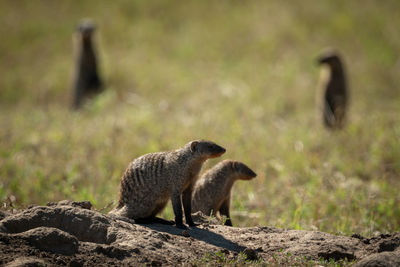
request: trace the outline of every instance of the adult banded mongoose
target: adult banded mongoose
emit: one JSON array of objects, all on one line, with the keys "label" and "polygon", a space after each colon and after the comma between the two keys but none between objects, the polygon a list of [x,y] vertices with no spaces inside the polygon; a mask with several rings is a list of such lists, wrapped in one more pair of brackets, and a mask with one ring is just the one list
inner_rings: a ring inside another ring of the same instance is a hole
[{"label": "adult banded mongoose", "polygon": [[79,25],[74,39],[76,52],[76,66],[73,89],[73,107],[76,109],[82,105],[85,99],[94,95],[102,91],[102,82],[99,75],[97,64],[97,57],[94,45],[93,35],[96,28],[93,22],[89,20],[83,20]]},{"label": "adult banded mongoose", "polygon": [[225,225],[232,226],[229,209],[230,209],[231,188],[236,180],[250,180],[256,177],[256,173],[243,163],[231,160],[224,160],[216,165],[205,173],[197,182],[193,191],[192,204],[192,212],[200,211],[208,216],[212,213],[218,216],[217,212],[227,217]]},{"label": "adult banded mongoose", "polygon": [[175,217],[175,223],[178,228],[187,228],[183,225],[182,214],[182,201],[185,214],[186,222],[189,226],[195,226],[191,216],[191,205],[192,191],[200,170],[204,162],[208,159],[221,156],[226,150],[222,147],[210,141],[200,140],[190,142],[181,148],[174,151],[153,153],[147,154],[140,157],[131,162],[121,179],[120,193],[118,206],[109,213],[119,216],[127,217],[133,219],[137,222],[146,222],[159,221],[156,215],[164,209],[169,199],[171,200]]},{"label": "adult banded mongoose", "polygon": [[323,66],[321,73],[317,97],[318,108],[322,111],[324,124],[327,128],[338,129],[343,127],[345,120],[348,103],[348,92],[346,76],[343,62],[339,54],[332,50],[326,50],[318,59],[318,63]]}]

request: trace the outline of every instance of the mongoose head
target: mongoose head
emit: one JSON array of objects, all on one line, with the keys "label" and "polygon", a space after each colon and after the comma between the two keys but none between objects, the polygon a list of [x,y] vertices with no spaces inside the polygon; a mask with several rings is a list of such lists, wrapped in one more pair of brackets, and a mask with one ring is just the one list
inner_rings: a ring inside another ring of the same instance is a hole
[{"label": "mongoose head", "polygon": [[77,28],[77,30],[81,36],[82,40],[85,42],[91,39],[92,35],[96,29],[96,26],[92,20],[88,19],[83,19],[79,24]]},{"label": "mongoose head", "polygon": [[216,176],[220,178],[217,179],[224,179],[222,180],[230,179],[234,181],[237,180],[250,180],[256,177],[257,175],[254,171],[249,168],[248,166],[241,162],[232,160],[223,160],[208,171],[216,172],[220,174],[220,175]]},{"label": "mongoose head", "polygon": [[337,51],[330,49],[325,51],[318,57],[317,61],[319,65],[321,65],[325,64],[329,66],[333,69],[337,69],[342,67],[341,57]]},{"label": "mongoose head", "polygon": [[188,145],[191,153],[196,157],[203,159],[215,158],[220,156],[225,153],[226,149],[218,145],[213,142],[204,140],[197,140],[190,142]]},{"label": "mongoose head", "polygon": [[230,160],[232,161],[227,161],[231,166],[232,170],[234,171],[237,176],[237,179],[244,180],[249,180],[253,179],[258,175],[246,165],[243,163],[238,161],[234,161]]}]

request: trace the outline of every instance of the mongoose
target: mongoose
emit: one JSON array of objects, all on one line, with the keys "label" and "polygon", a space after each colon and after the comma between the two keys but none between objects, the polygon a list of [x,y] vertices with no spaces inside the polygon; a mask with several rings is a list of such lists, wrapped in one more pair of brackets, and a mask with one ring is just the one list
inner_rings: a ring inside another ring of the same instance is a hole
[{"label": "mongoose", "polygon": [[348,102],[348,91],[345,71],[343,62],[338,53],[332,50],[326,50],[318,59],[318,63],[325,66],[321,72],[317,97],[318,108],[323,112],[323,120],[326,127],[334,129],[340,129],[344,124]]},{"label": "mongoose", "polygon": [[96,28],[93,22],[89,20],[83,20],[79,25],[74,39],[76,52],[76,68],[73,88],[74,92],[73,101],[73,107],[78,108],[83,104],[84,99],[89,97],[102,91],[102,82],[99,75],[97,67],[97,58],[94,46],[93,35]]},{"label": "mongoose", "polygon": [[153,153],[147,154],[140,157],[131,162],[121,179],[119,202],[116,208],[109,213],[133,219],[138,223],[145,222],[158,221],[155,216],[164,209],[169,199],[171,200],[175,217],[175,223],[178,228],[187,228],[183,225],[182,214],[182,201],[185,214],[186,222],[189,226],[195,226],[191,216],[191,205],[192,191],[200,170],[203,164],[207,159],[221,156],[226,150],[222,147],[210,141],[200,140],[196,140],[190,142],[181,148],[174,151]]},{"label": "mongoose", "polygon": [[212,212],[215,216],[217,212],[227,217],[225,225],[232,226],[232,223],[229,210],[230,208],[231,188],[236,180],[250,180],[256,177],[256,173],[243,163],[231,160],[224,160],[203,174],[196,184],[193,192],[192,203],[192,212],[200,211],[209,216]]}]

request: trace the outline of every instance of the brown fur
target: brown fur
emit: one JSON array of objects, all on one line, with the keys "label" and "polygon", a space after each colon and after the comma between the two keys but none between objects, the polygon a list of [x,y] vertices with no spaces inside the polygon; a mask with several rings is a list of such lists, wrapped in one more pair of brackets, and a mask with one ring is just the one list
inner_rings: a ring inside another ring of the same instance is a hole
[{"label": "brown fur", "polygon": [[320,65],[324,65],[325,69],[322,69],[319,84],[317,102],[320,110],[322,110],[323,120],[326,127],[336,129],[343,127],[345,121],[348,102],[348,92],[347,83],[343,61],[338,53],[332,50],[328,50],[322,54],[318,60]]},{"label": "brown fur", "polygon": [[97,56],[94,47],[93,35],[95,31],[95,25],[91,21],[85,20],[80,23],[75,38],[75,45],[77,50],[75,78],[74,85],[73,108],[79,108],[83,103],[84,99],[89,97],[102,91],[102,83],[98,72],[97,61]]},{"label": "brown fur", "polygon": [[123,216],[134,219],[137,221],[150,219],[154,219],[156,215],[164,209],[169,199],[171,199],[177,227],[184,228],[182,220],[182,200],[185,213],[186,221],[190,226],[195,226],[191,217],[191,199],[193,187],[203,163],[210,158],[218,157],[224,153],[225,149],[212,142],[203,140],[199,140],[188,143],[183,147],[174,151],[153,153],[147,154],[136,159],[129,165],[121,180],[121,185],[119,201],[117,207],[111,213],[119,216]]},{"label": "brown fur", "polygon": [[236,180],[250,180],[257,176],[250,168],[241,162],[229,160],[224,160],[216,165],[205,173],[197,182],[193,191],[192,204],[192,212],[200,211],[206,215],[211,215],[211,213],[218,215],[217,212],[227,217],[225,224],[226,225],[232,226],[232,222],[230,218],[230,214],[229,210],[230,208],[231,188]]}]

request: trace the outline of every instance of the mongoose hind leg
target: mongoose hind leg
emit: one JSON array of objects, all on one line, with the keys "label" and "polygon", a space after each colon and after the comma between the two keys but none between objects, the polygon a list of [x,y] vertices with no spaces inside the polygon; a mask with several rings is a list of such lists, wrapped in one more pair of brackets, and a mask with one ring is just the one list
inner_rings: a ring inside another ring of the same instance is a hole
[{"label": "mongoose hind leg", "polygon": [[175,223],[174,221],[163,219],[155,216],[164,209],[167,204],[167,201],[164,202],[160,203],[159,203],[155,206],[150,216],[143,218],[135,219],[135,221],[139,224],[147,224],[158,223],[166,225],[174,225]]},{"label": "mongoose hind leg", "polygon": [[148,217],[156,217],[156,215],[162,211],[162,209],[163,211],[168,202],[166,201],[161,203],[156,204],[152,212],[151,211],[151,215]]}]

